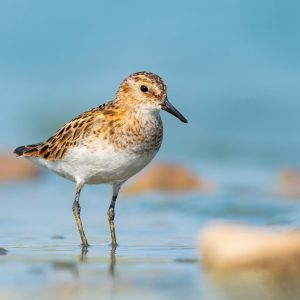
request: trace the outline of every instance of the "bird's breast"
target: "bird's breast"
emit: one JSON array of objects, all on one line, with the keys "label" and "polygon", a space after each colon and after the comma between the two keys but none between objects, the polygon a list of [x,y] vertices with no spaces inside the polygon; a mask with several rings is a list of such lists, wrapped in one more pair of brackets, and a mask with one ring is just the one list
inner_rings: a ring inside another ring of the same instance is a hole
[{"label": "bird's breast", "polygon": [[117,151],[127,151],[128,153],[141,154],[159,150],[162,141],[163,133],[163,127],[161,119],[159,115],[149,115],[137,114],[132,116],[130,115],[122,118],[116,118],[107,122],[106,126],[102,123],[102,128],[91,135],[82,142],[88,147],[92,147],[96,150],[94,146],[105,145],[110,145]]}]

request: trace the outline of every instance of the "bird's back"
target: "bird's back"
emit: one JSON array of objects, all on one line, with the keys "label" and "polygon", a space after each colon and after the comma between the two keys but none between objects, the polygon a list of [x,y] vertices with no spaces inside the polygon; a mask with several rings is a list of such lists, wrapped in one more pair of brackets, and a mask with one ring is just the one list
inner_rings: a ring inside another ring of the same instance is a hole
[{"label": "bird's back", "polygon": [[81,114],[67,123],[62,127],[52,136],[43,142],[19,147],[13,151],[19,156],[32,157],[38,157],[47,160],[56,160],[63,159],[71,148],[80,146],[91,147],[98,139],[113,146],[116,150],[141,151],[147,152],[159,148],[162,140],[162,123],[159,114],[155,116],[148,116],[136,110],[129,111],[112,102],[108,102]]}]

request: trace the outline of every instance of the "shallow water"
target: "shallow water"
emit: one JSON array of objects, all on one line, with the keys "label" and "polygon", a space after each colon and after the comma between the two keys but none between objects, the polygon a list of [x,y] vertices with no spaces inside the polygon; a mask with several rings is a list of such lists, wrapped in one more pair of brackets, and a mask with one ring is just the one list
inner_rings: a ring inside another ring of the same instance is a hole
[{"label": "shallow water", "polygon": [[[79,236],[72,213],[73,184],[54,175],[46,173],[40,178],[36,180],[2,186],[1,200],[6,206],[0,211],[1,229],[1,246],[8,251],[6,255],[0,256],[0,293],[6,299],[82,299],[86,298],[119,299],[181,299],[185,297],[192,299],[232,299],[233,295],[242,295],[245,288],[253,291],[257,299],[263,299],[274,292],[272,279],[261,291],[260,280],[254,279],[242,281],[237,277],[215,277],[206,272],[201,263],[201,255],[197,250],[197,237],[205,224],[218,220],[231,220],[254,224],[294,228],[299,226],[300,203],[273,199],[266,188],[272,173],[259,171],[260,177],[248,181],[236,170],[237,181],[231,183],[221,172],[213,174],[210,168],[211,176],[218,178],[219,188],[214,192],[207,194],[188,194],[175,196],[156,194],[150,194],[133,198],[126,198],[121,195],[116,207],[116,226],[119,245],[115,253],[111,253],[110,238],[106,215],[106,211],[109,204],[110,188],[106,186],[86,186],[81,195],[82,217],[86,233],[91,246],[86,254],[82,253],[79,244]],[[286,288],[287,284],[282,287],[282,296]],[[238,281],[234,289],[229,286]]]}]

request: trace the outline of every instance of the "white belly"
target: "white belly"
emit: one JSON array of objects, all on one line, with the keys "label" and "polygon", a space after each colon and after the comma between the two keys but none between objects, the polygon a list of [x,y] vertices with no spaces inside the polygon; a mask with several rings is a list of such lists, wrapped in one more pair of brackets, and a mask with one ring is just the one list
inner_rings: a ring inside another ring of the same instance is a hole
[{"label": "white belly", "polygon": [[108,183],[121,182],[126,180],[134,175],[146,166],[153,158],[159,149],[148,152],[139,154],[130,152],[126,150],[115,151],[113,147],[110,146],[103,148],[100,151],[92,151],[84,147],[77,147],[70,150],[63,160],[51,160],[47,161],[39,158],[37,158],[37,162],[42,165],[62,176],[73,181],[91,184]]}]

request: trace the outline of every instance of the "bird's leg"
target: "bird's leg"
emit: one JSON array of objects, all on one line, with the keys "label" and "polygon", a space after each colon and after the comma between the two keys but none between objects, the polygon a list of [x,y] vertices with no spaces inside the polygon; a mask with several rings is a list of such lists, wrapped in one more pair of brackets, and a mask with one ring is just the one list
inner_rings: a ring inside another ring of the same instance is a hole
[{"label": "bird's leg", "polygon": [[114,213],[115,203],[117,198],[118,197],[113,195],[112,198],[107,214],[108,214],[108,218],[110,229],[112,245],[112,247],[116,247],[117,245],[115,230],[114,221],[115,211]]},{"label": "bird's leg", "polygon": [[73,204],[73,212],[77,225],[81,238],[82,242],[82,246],[83,248],[87,248],[89,246],[84,232],[80,216],[80,211],[81,209],[79,203],[79,199],[81,190],[83,186],[83,184],[77,184],[76,187],[76,191],[75,198]]},{"label": "bird's leg", "polygon": [[107,214],[108,214],[108,218],[110,229],[112,244],[112,248],[116,248],[117,244],[115,230],[114,222],[115,210],[114,212],[115,207],[115,203],[121,186],[123,182],[121,183],[113,184],[113,193],[112,198]]},{"label": "bird's leg", "polygon": [[114,277],[115,273],[116,256],[116,247],[113,247],[113,245],[111,250],[110,257],[110,261],[109,272],[112,277]]}]

